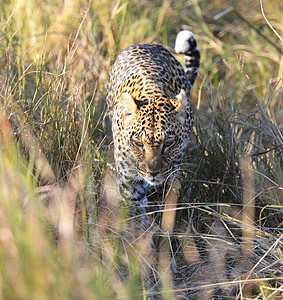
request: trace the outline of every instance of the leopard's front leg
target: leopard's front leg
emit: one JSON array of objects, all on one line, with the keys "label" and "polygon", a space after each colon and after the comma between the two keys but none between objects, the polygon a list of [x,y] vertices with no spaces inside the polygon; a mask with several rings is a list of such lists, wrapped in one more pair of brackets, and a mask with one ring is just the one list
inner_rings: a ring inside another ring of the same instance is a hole
[{"label": "leopard's front leg", "polygon": [[148,201],[146,197],[146,192],[148,185],[146,181],[142,179],[134,181],[129,178],[130,177],[124,176],[126,177],[121,178],[120,185],[121,193],[126,206],[128,206],[129,214],[129,218],[134,221],[133,224],[136,224],[139,232],[141,229],[145,231],[149,229],[152,224],[152,216],[148,214],[147,207],[148,209]]}]

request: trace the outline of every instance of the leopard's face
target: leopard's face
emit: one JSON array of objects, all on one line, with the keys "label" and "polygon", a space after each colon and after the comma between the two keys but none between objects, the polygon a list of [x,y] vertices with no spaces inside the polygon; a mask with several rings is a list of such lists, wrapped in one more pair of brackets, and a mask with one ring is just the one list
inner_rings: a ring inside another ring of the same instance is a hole
[{"label": "leopard's face", "polygon": [[169,100],[163,97],[159,97],[153,101],[149,100],[138,108],[130,94],[127,94],[121,101],[121,111],[125,112],[120,115],[122,120],[124,137],[125,141],[124,146],[127,150],[129,156],[132,156],[134,161],[136,170],[132,173],[136,173],[150,184],[155,185],[161,184],[171,175],[175,174],[181,162],[188,143],[192,120],[192,116],[191,112],[183,102],[187,101],[183,90],[178,97]]}]

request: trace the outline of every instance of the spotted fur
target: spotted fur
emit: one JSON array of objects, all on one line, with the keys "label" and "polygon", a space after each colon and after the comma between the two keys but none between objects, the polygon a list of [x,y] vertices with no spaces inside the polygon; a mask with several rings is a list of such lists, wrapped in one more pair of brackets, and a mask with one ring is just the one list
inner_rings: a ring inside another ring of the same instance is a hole
[{"label": "spotted fur", "polygon": [[166,179],[176,173],[182,160],[189,141],[189,137],[193,124],[193,113],[190,103],[190,92],[196,77],[200,60],[199,50],[192,33],[188,31],[181,31],[177,37],[176,42],[176,51],[185,55],[185,64],[184,69],[170,52],[160,45],[141,44],[128,47],[119,54],[112,68],[107,85],[107,101],[112,120],[112,128],[114,144],[114,156],[122,194],[125,198],[134,202],[140,203],[145,201],[145,196],[148,186],[155,186],[162,185]]}]

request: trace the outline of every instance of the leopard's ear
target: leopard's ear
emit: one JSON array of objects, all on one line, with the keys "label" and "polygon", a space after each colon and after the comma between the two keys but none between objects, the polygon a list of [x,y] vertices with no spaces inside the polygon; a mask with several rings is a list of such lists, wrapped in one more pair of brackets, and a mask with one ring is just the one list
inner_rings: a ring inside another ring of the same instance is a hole
[{"label": "leopard's ear", "polygon": [[186,114],[186,107],[188,104],[188,100],[186,95],[185,90],[182,89],[180,93],[177,95],[176,95],[174,99],[171,99],[171,104],[175,107],[176,117],[181,123],[184,123]]},{"label": "leopard's ear", "polygon": [[134,100],[130,94],[128,93],[123,93],[120,98],[120,102],[122,113],[124,116],[124,120],[128,122],[129,121],[134,117],[137,112],[137,106]]}]

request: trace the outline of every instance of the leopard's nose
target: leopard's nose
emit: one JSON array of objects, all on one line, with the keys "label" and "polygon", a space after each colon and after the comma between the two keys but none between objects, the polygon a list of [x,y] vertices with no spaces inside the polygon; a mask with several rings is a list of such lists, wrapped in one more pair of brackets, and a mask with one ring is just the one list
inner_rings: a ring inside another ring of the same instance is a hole
[{"label": "leopard's nose", "polygon": [[157,150],[159,149],[151,148],[153,149],[146,148],[145,155],[143,162],[143,168],[149,176],[154,177],[155,177],[160,174],[160,171],[161,173],[163,162],[162,164],[161,154]]},{"label": "leopard's nose", "polygon": [[147,164],[146,169],[146,170],[149,175],[153,177],[157,176],[160,172],[161,170],[160,165],[151,165]]},{"label": "leopard's nose", "polygon": [[154,171],[156,172],[149,172],[150,176],[155,177],[161,172],[158,171]]}]

